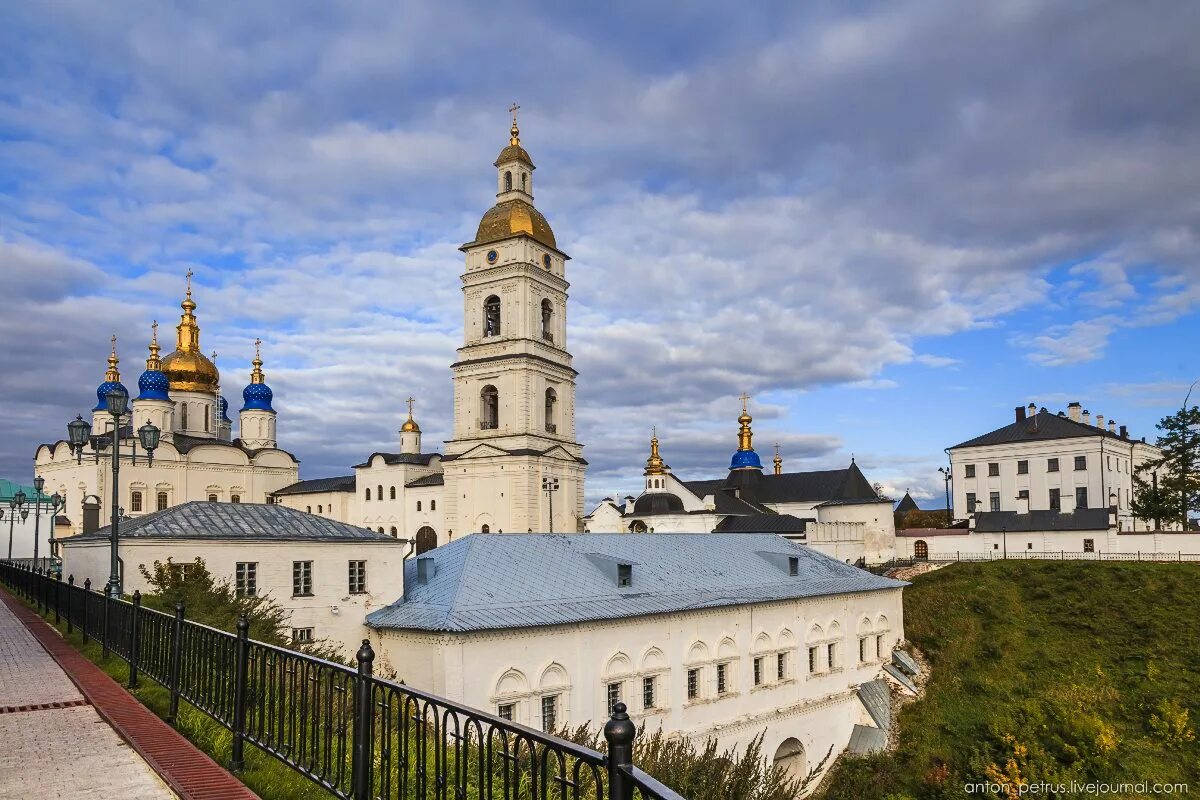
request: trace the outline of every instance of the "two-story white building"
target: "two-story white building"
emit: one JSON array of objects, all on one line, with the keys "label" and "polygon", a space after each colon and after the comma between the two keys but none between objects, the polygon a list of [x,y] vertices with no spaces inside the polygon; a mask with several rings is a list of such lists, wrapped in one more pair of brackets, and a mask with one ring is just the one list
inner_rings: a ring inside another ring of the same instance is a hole
[{"label": "two-story white building", "polygon": [[518,722],[548,730],[588,723],[600,728],[616,702],[624,702],[637,723],[729,747],[741,747],[765,731],[764,749],[796,775],[804,775],[831,750],[837,755],[855,738],[883,740],[859,689],[880,679],[903,635],[902,582],[879,577],[772,534],[473,535],[408,560],[404,597],[367,617],[380,670],[414,686]]},{"label": "two-story white building", "polygon": [[[155,561],[186,565],[200,557],[217,581],[227,581],[240,595],[267,596],[288,612],[292,638],[298,643],[324,639],[342,647],[347,658],[356,651],[364,635],[363,617],[402,595],[404,558],[410,551],[409,542],[384,534],[272,504],[234,504],[194,501],[121,521],[118,549],[124,594],[151,589],[141,570],[151,571]],[[63,577],[73,576],[77,585],[90,579],[93,590],[102,591],[110,574],[110,528],[62,540]]]}]

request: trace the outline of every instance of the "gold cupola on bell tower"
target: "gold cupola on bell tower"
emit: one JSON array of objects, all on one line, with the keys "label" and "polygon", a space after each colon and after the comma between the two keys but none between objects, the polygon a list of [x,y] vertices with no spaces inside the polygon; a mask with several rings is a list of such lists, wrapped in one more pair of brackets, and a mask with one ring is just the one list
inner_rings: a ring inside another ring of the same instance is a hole
[{"label": "gold cupola on bell tower", "polygon": [[172,391],[195,392],[215,394],[219,385],[219,373],[215,365],[200,349],[200,329],[194,312],[198,305],[192,298],[191,278],[193,274],[190,269],[186,275],[187,285],[185,298],[180,304],[183,311],[177,330],[176,349],[162,360],[162,371],[168,376]]}]

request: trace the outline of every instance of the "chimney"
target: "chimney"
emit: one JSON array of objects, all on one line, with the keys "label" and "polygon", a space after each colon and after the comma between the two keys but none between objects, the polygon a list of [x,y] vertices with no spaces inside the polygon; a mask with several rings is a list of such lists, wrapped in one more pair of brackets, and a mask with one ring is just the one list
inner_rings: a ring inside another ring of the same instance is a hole
[{"label": "chimney", "polygon": [[1018,422],[1024,421],[1026,418],[1026,408],[1023,406],[1015,406],[1015,421]]},{"label": "chimney", "polygon": [[1092,424],[1090,410],[1083,410],[1082,415],[1082,423],[1090,426]]},{"label": "chimney", "polygon": [[1068,406],[1068,416],[1072,421],[1079,422],[1081,421],[1081,413],[1082,407],[1080,402],[1071,402]]},{"label": "chimney", "polygon": [[1115,420],[1110,418],[1108,422],[1108,432],[1116,434],[1116,425]]},{"label": "chimney", "polygon": [[1119,434],[1122,439],[1128,439],[1128,431],[1126,425],[1121,425],[1119,430]]},{"label": "chimney", "polygon": [[1037,406],[1032,402],[1028,404],[1027,410],[1028,416],[1034,416],[1037,412]]},{"label": "chimney", "polygon": [[1096,426],[1099,428],[1105,428],[1105,417],[1101,414],[1096,414]]},{"label": "chimney", "polygon": [[82,529],[82,534],[87,534],[98,530],[100,526],[99,521],[100,505],[94,496],[89,496],[83,504]]}]

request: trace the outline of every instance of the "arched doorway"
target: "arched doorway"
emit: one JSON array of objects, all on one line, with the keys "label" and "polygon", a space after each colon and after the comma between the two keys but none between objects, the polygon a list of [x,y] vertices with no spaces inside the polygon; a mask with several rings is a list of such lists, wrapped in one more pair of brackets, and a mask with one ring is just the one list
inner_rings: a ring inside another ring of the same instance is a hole
[{"label": "arched doorway", "polygon": [[794,738],[787,738],[776,751],[773,762],[777,766],[783,768],[789,780],[803,780],[806,776],[806,759],[804,747],[800,741]]},{"label": "arched doorway", "polygon": [[916,540],[913,547],[914,557],[919,560],[928,560],[928,544],[923,540]]},{"label": "arched doorway", "polygon": [[437,547],[437,535],[433,528],[427,526],[423,526],[416,532],[415,554],[419,555],[427,551]]}]

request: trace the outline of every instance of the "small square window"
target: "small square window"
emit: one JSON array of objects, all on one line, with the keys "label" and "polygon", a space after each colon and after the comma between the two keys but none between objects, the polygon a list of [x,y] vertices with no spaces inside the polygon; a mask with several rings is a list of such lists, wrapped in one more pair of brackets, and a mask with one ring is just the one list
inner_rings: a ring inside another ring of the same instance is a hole
[{"label": "small square window", "polygon": [[514,721],[515,712],[515,704],[511,703],[498,704],[497,714],[500,718],[509,721]]},{"label": "small square window", "polygon": [[1018,499],[1029,499],[1030,494],[1028,489],[1022,489],[1018,491]]},{"label": "small square window", "polygon": [[1027,545],[1027,550],[1032,550],[1033,548],[1033,544],[1032,542],[1028,542]]},{"label": "small square window", "polygon": [[687,669],[687,696],[689,700],[697,699],[699,695],[699,668]]},{"label": "small square window", "polygon": [[1074,469],[1078,471],[1085,470],[1087,469],[1086,456],[1076,456],[1074,459]]},{"label": "small square window", "polygon": [[310,643],[314,641],[314,629],[311,627],[306,627],[302,628],[292,628],[292,639],[294,643]]},{"label": "small square window", "polygon": [[976,477],[976,466],[973,464],[966,464],[965,467],[965,478],[972,478]]},{"label": "small square window", "polygon": [[1029,464],[1028,460],[1019,460],[1017,463],[1017,474],[1028,474],[1029,470]]},{"label": "small square window", "polygon": [[1083,551],[1086,553],[1090,553],[1094,552],[1094,539],[1083,539]]},{"label": "small square window", "polygon": [[1059,458],[1048,458],[1047,461],[1047,472],[1059,472]]},{"label": "small square window", "polygon": [[998,477],[1000,473],[999,463],[992,462],[988,464],[988,473],[989,477]]}]

